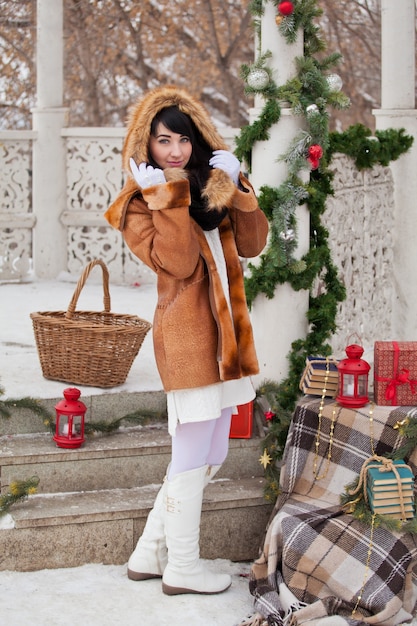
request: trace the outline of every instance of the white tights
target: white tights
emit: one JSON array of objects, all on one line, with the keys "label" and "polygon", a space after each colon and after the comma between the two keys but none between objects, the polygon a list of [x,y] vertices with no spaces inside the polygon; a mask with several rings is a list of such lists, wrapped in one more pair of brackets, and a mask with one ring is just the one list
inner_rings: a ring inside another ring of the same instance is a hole
[{"label": "white tights", "polygon": [[226,458],[228,452],[232,407],[222,409],[220,418],[198,422],[191,422],[177,425],[176,433],[172,440],[172,456],[168,474],[168,480],[172,480],[175,475],[207,465],[221,465]]}]

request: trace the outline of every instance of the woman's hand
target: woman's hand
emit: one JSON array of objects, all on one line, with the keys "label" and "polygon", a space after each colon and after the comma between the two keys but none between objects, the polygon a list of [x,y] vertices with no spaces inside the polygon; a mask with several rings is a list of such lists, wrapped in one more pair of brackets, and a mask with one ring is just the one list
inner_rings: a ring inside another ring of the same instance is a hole
[{"label": "woman's hand", "polygon": [[217,150],[213,152],[213,157],[209,160],[209,164],[211,167],[221,169],[227,173],[237,186],[239,180],[240,164],[239,160],[230,152],[223,150]]},{"label": "woman's hand", "polygon": [[138,185],[143,189],[159,184],[166,183],[166,179],[162,170],[149,165],[144,162],[137,166],[133,158],[130,158],[130,167],[134,178]]}]

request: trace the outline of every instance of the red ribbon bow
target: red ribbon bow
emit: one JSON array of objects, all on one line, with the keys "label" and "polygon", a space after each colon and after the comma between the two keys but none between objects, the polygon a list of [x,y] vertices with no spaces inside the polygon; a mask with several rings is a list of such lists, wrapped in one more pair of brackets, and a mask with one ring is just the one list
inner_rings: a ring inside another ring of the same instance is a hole
[{"label": "red ribbon bow", "polygon": [[381,377],[376,375],[375,378],[378,382],[388,382],[388,385],[385,391],[385,399],[391,402],[392,406],[397,404],[397,387],[405,384],[409,384],[411,393],[415,395],[416,391],[417,380],[410,380],[409,377],[410,370],[403,368],[398,372],[400,350],[397,342],[392,342],[394,349],[394,358],[393,377],[389,378]]}]

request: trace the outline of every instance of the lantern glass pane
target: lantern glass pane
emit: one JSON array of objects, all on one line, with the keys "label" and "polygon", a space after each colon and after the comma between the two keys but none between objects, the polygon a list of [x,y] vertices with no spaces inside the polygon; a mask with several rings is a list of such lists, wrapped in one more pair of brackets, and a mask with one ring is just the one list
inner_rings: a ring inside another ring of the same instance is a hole
[{"label": "lantern glass pane", "polygon": [[355,378],[353,374],[344,374],[343,377],[343,395],[346,396],[354,396],[354,382]]},{"label": "lantern glass pane", "polygon": [[58,434],[61,436],[68,436],[69,433],[69,429],[68,416],[63,415],[59,415],[59,423]]},{"label": "lantern glass pane", "polygon": [[73,418],[73,427],[72,429],[73,435],[77,435],[77,436],[81,434],[81,430],[82,416],[75,415]]},{"label": "lantern glass pane", "polygon": [[359,375],[358,378],[358,395],[361,396],[366,396],[367,394],[367,375]]}]

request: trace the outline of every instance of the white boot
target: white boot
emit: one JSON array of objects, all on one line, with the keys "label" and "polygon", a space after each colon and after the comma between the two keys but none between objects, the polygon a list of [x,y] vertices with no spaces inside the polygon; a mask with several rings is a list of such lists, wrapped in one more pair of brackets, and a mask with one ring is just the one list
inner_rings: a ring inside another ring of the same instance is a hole
[{"label": "white boot", "polygon": [[213,594],[225,591],[231,584],[231,579],[229,575],[215,574],[206,569],[199,558],[199,542],[201,511],[204,487],[213,475],[210,466],[205,466],[176,475],[172,480],[167,481],[166,494],[167,505],[165,517],[165,523],[166,541],[168,549],[168,563],[164,571],[162,587],[164,594],[173,595],[188,593]]},{"label": "white boot", "polygon": [[[168,561],[165,535],[164,520],[165,510],[166,476],[161,488],[157,495],[153,508],[150,512],[143,532],[137,543],[136,547],[129,559],[127,572],[128,578],[135,581],[146,580],[150,578],[161,578]],[[204,486],[206,486],[219,470],[221,465],[210,466],[205,476]]]},{"label": "white boot", "polygon": [[127,574],[129,579],[137,581],[161,577],[168,561],[164,525],[165,507],[166,477],[155,499],[154,505],[148,516],[144,530],[138,541],[135,549],[129,559],[127,567]]},{"label": "white boot", "polygon": [[217,473],[221,467],[221,465],[215,465],[207,466],[206,464],[206,472],[204,480],[204,489],[208,484],[214,477]]}]

